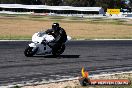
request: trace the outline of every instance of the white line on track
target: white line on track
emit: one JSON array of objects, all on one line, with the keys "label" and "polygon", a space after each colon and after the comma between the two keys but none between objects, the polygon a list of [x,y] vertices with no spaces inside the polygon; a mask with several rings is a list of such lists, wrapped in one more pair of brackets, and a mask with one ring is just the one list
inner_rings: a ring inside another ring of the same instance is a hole
[{"label": "white line on track", "polygon": [[[94,41],[95,40],[96,41],[100,40],[98,41],[114,41],[123,40],[121,41],[130,40],[131,42],[132,39],[78,39],[74,40],[69,40],[72,41],[80,41],[85,40],[89,41],[93,40]],[[17,42],[22,41],[32,41],[30,40],[0,40],[0,42],[2,42],[6,41],[4,42],[8,41],[6,42],[11,41],[17,41],[15,42],[19,41]]]}]

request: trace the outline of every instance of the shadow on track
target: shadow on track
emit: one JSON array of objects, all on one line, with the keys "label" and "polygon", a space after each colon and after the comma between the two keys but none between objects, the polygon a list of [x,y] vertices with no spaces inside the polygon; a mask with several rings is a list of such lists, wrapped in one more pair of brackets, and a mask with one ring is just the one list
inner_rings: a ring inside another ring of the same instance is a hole
[{"label": "shadow on track", "polygon": [[34,57],[38,57],[51,58],[79,58],[81,56],[79,55],[62,55],[58,56],[49,55],[45,56],[32,56]]}]

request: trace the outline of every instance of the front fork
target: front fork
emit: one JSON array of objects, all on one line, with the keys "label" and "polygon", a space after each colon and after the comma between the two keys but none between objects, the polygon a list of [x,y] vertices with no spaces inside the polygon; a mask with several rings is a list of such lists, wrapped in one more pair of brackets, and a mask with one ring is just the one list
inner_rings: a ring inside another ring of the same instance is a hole
[{"label": "front fork", "polygon": [[35,52],[39,49],[38,48],[36,44],[34,43],[30,43],[29,46],[34,48],[31,50],[34,52]]}]

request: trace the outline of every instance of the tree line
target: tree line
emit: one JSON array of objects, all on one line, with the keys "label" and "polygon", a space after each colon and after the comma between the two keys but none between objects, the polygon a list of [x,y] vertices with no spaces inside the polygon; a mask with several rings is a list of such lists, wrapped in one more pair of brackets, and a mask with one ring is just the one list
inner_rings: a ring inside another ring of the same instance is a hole
[{"label": "tree line", "polygon": [[126,3],[127,0],[0,0],[0,3],[3,4],[19,4],[34,5],[43,5],[58,6],[70,6],[85,7],[103,7],[104,9],[109,8],[123,8],[132,7],[132,0],[129,0],[129,3]]}]

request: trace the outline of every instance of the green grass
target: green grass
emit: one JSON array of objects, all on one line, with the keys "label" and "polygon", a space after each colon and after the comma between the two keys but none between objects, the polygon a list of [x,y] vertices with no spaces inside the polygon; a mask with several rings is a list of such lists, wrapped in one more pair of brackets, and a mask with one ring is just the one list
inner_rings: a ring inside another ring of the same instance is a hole
[{"label": "green grass", "polygon": [[132,26],[132,24],[125,24],[123,23],[127,21],[120,19],[113,19],[99,18],[89,18],[75,17],[71,17],[57,16],[41,16],[27,15],[13,14],[12,15],[6,14],[0,14],[0,16],[7,17],[12,17],[16,19],[20,19],[35,20],[39,21],[46,20],[61,21],[77,22],[81,22],[94,23],[98,23],[103,24],[101,23],[106,24],[110,24],[121,25],[125,25]]},{"label": "green grass", "polygon": [[31,36],[17,36],[13,35],[15,36],[0,36],[0,40],[31,40]]}]

